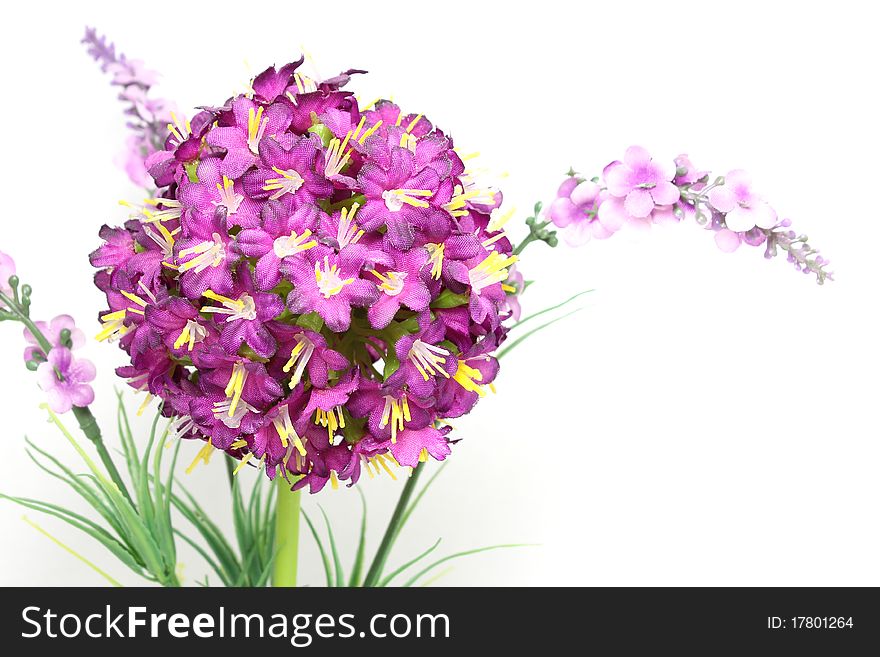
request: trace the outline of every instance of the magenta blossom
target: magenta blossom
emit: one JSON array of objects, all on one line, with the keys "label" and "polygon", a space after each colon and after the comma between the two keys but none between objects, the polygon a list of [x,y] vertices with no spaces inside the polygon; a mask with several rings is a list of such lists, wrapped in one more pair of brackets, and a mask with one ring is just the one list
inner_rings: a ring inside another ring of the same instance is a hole
[{"label": "magenta blossom", "polygon": [[46,393],[49,407],[56,413],[67,413],[73,406],[86,407],[94,401],[94,392],[89,383],[95,379],[96,373],[94,365],[86,359],[76,360],[69,348],[63,347],[55,347],[49,352],[47,360],[39,365],[37,372],[38,385]]},{"label": "magenta blossom", "polygon": [[[453,444],[443,418],[468,412],[494,378],[498,363],[488,355],[504,340],[515,300],[507,292],[521,290],[524,279],[511,269],[517,260],[511,240],[491,215],[504,199],[499,191],[480,185],[454,149],[453,140],[420,113],[408,113],[384,100],[364,112],[352,93],[341,90],[357,69],[320,82],[300,73],[301,61],[265,70],[252,81],[252,93],[200,110],[189,123],[178,114],[145,165],[159,190],[141,207],[134,207],[123,227],[101,229],[103,244],[91,256],[97,287],[106,295],[108,310],[101,313],[101,339],[117,341],[131,362],[116,371],[132,387],[160,398],[162,414],[174,418],[174,435],[201,440],[296,487],[316,490],[356,482],[363,468],[373,473],[446,458]],[[131,102],[148,102],[131,89]]]},{"label": "magenta blossom", "polygon": [[346,332],[350,326],[352,306],[365,307],[376,302],[380,294],[375,284],[359,277],[364,263],[362,251],[344,250],[339,254],[328,253],[325,248],[314,248],[305,252],[305,258],[292,259],[284,265],[284,272],[295,286],[286,299],[288,307],[294,314],[318,313],[333,332]]}]

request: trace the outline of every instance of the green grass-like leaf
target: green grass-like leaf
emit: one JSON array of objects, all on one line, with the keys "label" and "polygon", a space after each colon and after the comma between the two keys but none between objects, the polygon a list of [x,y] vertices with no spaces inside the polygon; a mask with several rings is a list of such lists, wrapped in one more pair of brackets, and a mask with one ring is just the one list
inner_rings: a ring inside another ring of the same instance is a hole
[{"label": "green grass-like leaf", "polygon": [[362,579],[362,573],[365,560],[367,517],[367,507],[365,497],[359,486],[356,490],[359,495],[362,507],[362,514],[358,544],[355,560],[352,569],[349,581],[349,587],[356,587],[360,586]]},{"label": "green grass-like leaf", "polygon": [[335,587],[341,587],[345,585],[344,573],[339,554],[337,548],[331,524],[323,508],[324,507],[318,506],[325,522],[335,570]]},{"label": "green grass-like leaf", "polygon": [[393,579],[426,557],[438,547],[442,539],[438,538],[434,545],[413,559],[407,562],[381,580],[378,586],[381,587],[387,587]]},{"label": "green grass-like leaf", "polygon": [[538,311],[523,318],[511,326],[510,329],[513,330],[521,326],[531,320],[552,311],[563,307],[580,297],[594,291],[594,289],[589,289],[578,292],[562,302]]},{"label": "green grass-like leaf", "polygon": [[404,583],[402,587],[410,587],[420,578],[438,566],[451,560],[478,553],[483,552],[500,549],[523,547],[529,546],[529,544],[499,544],[455,553],[442,558],[434,562],[420,571]]},{"label": "green grass-like leaf", "polygon": [[301,512],[308,526],[318,548],[321,557],[325,572],[327,587],[333,587],[333,577],[329,560],[326,551],[314,525],[305,509],[301,509]]},{"label": "green grass-like leaf", "polygon": [[559,321],[579,312],[580,309],[576,309],[559,317],[553,319],[527,332],[515,340],[509,345],[496,354],[496,358],[500,360],[504,356],[514,349],[532,335],[554,324]]}]

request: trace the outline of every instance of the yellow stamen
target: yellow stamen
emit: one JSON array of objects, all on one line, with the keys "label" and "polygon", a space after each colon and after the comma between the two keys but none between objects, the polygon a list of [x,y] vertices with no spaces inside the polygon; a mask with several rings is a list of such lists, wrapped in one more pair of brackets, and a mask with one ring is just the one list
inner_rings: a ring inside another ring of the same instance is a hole
[{"label": "yellow stamen", "polygon": [[502,214],[499,209],[493,210],[487,228],[487,232],[495,232],[501,230],[505,224],[509,221],[516,212],[516,208],[511,208],[510,210]]},{"label": "yellow stamen", "polygon": [[388,466],[385,460],[385,455],[377,454],[374,458],[390,477],[394,480],[398,479],[393,472]]},{"label": "yellow stamen", "polygon": [[411,133],[423,116],[422,114],[419,114],[410,122],[405,131],[407,133]]},{"label": "yellow stamen", "polygon": [[233,476],[237,475],[240,470],[252,459],[254,455],[252,452],[249,452],[243,456],[239,463],[233,471]]},{"label": "yellow stamen", "polygon": [[383,122],[380,120],[366,131],[364,133],[358,140],[359,144],[363,145],[367,139],[379,129]]},{"label": "yellow stamen", "polygon": [[405,429],[404,423],[412,420],[406,394],[398,400],[390,395],[385,395],[385,404],[379,425],[381,428],[387,426],[390,418],[391,428],[391,442],[396,444],[397,433]]},{"label": "yellow stamen", "polygon": [[509,272],[506,268],[514,263],[518,260],[517,256],[505,256],[493,250],[483,261],[469,271],[469,277],[472,289],[477,295],[485,287],[507,280]]},{"label": "yellow stamen", "polygon": [[126,309],[102,315],[100,319],[104,329],[95,336],[97,340],[102,341],[122,337],[131,329],[123,324],[126,314]]},{"label": "yellow stamen", "polygon": [[383,200],[390,211],[398,211],[402,208],[404,204],[419,208],[425,208],[429,207],[429,203],[421,199],[433,196],[434,192],[430,190],[414,189],[395,189],[382,192]]},{"label": "yellow stamen", "polygon": [[345,428],[345,423],[342,408],[338,406],[327,411],[319,408],[316,411],[315,425],[323,426],[328,429],[328,435],[330,443],[332,444],[337,429]]},{"label": "yellow stamen", "polygon": [[249,148],[252,153],[257,154],[259,142],[263,135],[265,129],[266,123],[263,119],[264,106],[260,106],[255,110],[252,106],[248,111],[248,136],[247,141]]},{"label": "yellow stamen", "polygon": [[153,395],[148,393],[146,397],[138,409],[136,413],[138,417],[142,416],[147,407],[154,397]]},{"label": "yellow stamen", "polygon": [[454,190],[453,199],[441,206],[454,216],[458,217],[463,216],[468,214],[466,207],[468,201],[481,196],[484,192],[480,190],[473,190],[465,192],[461,186],[457,185]]},{"label": "yellow stamen", "polygon": [[464,360],[459,360],[456,372],[452,378],[461,385],[465,390],[476,393],[481,397],[485,397],[486,394],[482,386],[476,382],[482,381],[482,373],[478,370],[467,365]]},{"label": "yellow stamen", "polygon": [[496,242],[506,237],[506,233],[501,232],[496,235],[482,242],[482,245],[487,249]]},{"label": "yellow stamen", "polygon": [[322,271],[320,262],[315,262],[315,275],[319,290],[325,299],[333,296],[341,292],[344,286],[354,282],[355,278],[341,279],[338,272],[338,268],[337,264],[329,265],[328,256],[325,256],[323,262],[324,267]]},{"label": "yellow stamen", "polygon": [[235,411],[240,401],[244,384],[247,378],[248,373],[243,363],[239,362],[234,364],[230,378],[225,390],[226,397],[231,399],[231,404],[227,415],[231,418],[235,415]]},{"label": "yellow stamen", "polygon": [[200,462],[204,462],[205,466],[208,464],[213,453],[214,449],[210,442],[206,442],[205,444],[197,454],[195,458],[185,471],[186,474],[191,474]]},{"label": "yellow stamen", "polygon": [[273,166],[272,169],[282,177],[267,179],[262,189],[266,191],[270,191],[277,190],[269,198],[275,201],[285,194],[294,194],[301,188],[304,183],[304,178],[294,169],[284,170]]},{"label": "yellow stamen", "polygon": [[445,250],[445,243],[429,243],[424,245],[429,254],[429,262],[432,266],[431,271],[431,276],[437,281],[441,276]]}]

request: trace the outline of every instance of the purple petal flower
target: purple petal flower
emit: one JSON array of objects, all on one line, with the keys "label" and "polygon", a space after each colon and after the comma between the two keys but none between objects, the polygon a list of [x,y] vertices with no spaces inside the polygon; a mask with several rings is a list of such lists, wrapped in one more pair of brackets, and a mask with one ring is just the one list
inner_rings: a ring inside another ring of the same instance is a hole
[{"label": "purple petal flower", "polygon": [[[164,122],[172,126],[150,147],[132,140],[132,149],[143,148],[144,167],[161,189],[120,228],[102,228],[103,245],[92,254],[98,288],[106,294],[109,310],[101,314],[103,339],[117,340],[132,362],[116,371],[132,387],[162,398],[162,413],[174,419],[174,435],[202,440],[295,486],[316,491],[340,481],[354,484],[365,467],[373,474],[398,463],[412,467],[429,458],[444,459],[450,453],[449,428],[437,429],[440,418],[469,412],[498,371],[491,354],[507,333],[501,322],[518,313],[516,297],[506,293],[522,287],[522,276],[511,269],[513,246],[495,212],[504,199],[499,190],[476,185],[447,135],[420,114],[408,114],[386,100],[363,112],[353,94],[339,90],[358,70],[352,69],[325,81],[311,80],[298,71],[301,61],[264,71],[252,81],[253,96],[238,95],[221,106],[206,107],[189,122],[176,114]],[[555,213],[576,240],[610,235],[598,212],[609,192],[584,182],[567,188],[568,214]],[[149,80],[140,67],[113,66],[125,100],[141,112],[168,112],[168,105],[151,99],[137,80]],[[97,38],[88,41],[101,61],[120,62],[113,48]]]},{"label": "purple petal flower", "polygon": [[286,260],[282,270],[295,286],[287,298],[287,305],[291,312],[298,314],[317,312],[332,332],[345,332],[350,327],[352,306],[367,307],[377,300],[380,294],[376,285],[359,277],[363,263],[363,255],[350,257],[344,249],[341,254],[329,253],[326,248],[317,247]]},{"label": "purple petal flower", "polygon": [[73,406],[86,407],[94,401],[94,392],[89,383],[96,378],[95,366],[89,361],[84,359],[76,360],[71,351],[65,347],[55,347],[49,352],[47,361],[40,364],[37,370],[37,379],[39,387],[46,393],[49,406],[55,413],[67,413]]}]

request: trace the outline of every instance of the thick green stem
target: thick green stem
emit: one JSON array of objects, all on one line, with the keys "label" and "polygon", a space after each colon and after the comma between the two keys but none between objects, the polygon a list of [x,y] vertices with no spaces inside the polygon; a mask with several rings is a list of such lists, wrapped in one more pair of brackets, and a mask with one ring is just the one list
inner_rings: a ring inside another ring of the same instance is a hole
[{"label": "thick green stem", "polygon": [[383,538],[364,581],[363,587],[371,587],[376,585],[380,578],[392,546],[396,539],[402,522],[405,517],[410,500],[416,487],[417,480],[424,467],[418,466],[413,470],[404,487],[385,532]]},{"label": "thick green stem", "polygon": [[272,575],[272,587],[295,587],[297,575],[299,529],[300,511],[300,491],[291,491],[289,483],[282,477],[278,477],[277,486],[277,496],[275,524],[275,550]]}]

